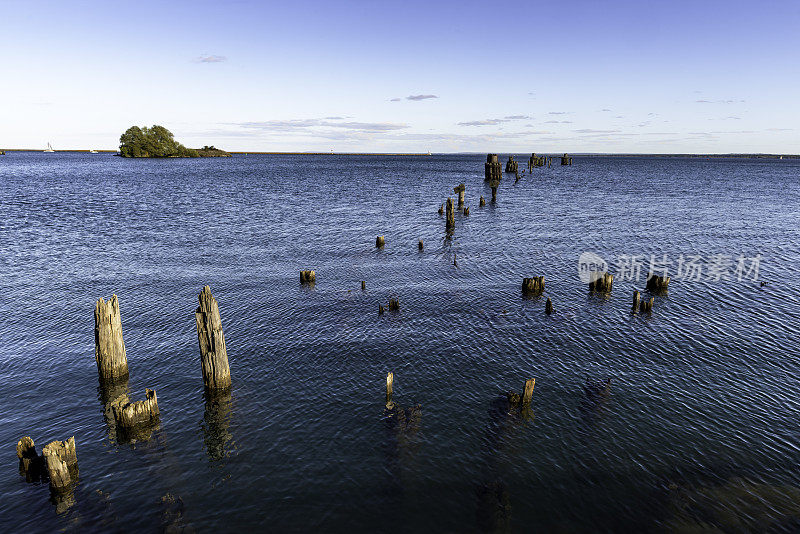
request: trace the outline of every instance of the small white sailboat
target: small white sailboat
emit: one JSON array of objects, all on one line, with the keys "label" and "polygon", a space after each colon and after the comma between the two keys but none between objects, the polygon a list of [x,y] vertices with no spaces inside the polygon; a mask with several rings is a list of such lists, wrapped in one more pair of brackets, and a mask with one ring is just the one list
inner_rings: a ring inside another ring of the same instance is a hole
[{"label": "small white sailboat", "polygon": [[47,146],[47,150],[46,148],[43,152],[47,153],[51,153],[55,152],[50,143],[48,141]]},{"label": "small white sailboat", "polygon": [[99,152],[98,151],[93,149],[91,149],[90,148],[89,153],[95,154]]}]

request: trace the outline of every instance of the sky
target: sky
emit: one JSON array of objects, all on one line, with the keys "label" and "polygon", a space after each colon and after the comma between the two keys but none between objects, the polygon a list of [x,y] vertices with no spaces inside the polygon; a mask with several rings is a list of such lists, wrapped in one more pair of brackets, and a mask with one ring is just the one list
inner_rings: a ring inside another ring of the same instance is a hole
[{"label": "sky", "polygon": [[0,148],[44,148],[49,141],[55,149],[116,149],[121,135],[130,125],[164,125],[187,147],[211,145],[233,151],[683,153],[800,153],[800,1],[577,1],[326,1],[215,1],[55,2],[0,0]]}]

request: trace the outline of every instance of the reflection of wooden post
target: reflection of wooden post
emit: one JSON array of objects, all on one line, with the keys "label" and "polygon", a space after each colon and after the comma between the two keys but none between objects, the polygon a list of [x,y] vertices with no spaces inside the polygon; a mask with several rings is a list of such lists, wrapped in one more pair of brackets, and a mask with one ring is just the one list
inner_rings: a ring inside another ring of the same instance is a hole
[{"label": "reflection of wooden post", "polygon": [[74,436],[65,441],[54,441],[50,443],[43,448],[43,455],[50,480],[51,487],[59,491],[67,489],[74,481],[72,477],[71,469],[75,470],[77,463],[75,440]]},{"label": "reflection of wooden post", "polygon": [[117,296],[112,294],[112,298],[106,301],[102,297],[97,301],[94,314],[95,318],[95,353],[98,370],[100,377],[105,380],[116,380],[128,376],[128,369],[125,346],[122,333],[121,318]]},{"label": "reflection of wooden post", "polygon": [[393,372],[388,372],[386,380],[386,408],[391,409],[394,405],[392,400],[393,388]]},{"label": "reflection of wooden post", "polygon": [[217,302],[211,293],[210,287],[206,285],[198,297],[199,305],[196,311],[196,324],[201,356],[202,371],[204,383],[207,389],[223,389],[231,386],[231,377],[224,336]]}]

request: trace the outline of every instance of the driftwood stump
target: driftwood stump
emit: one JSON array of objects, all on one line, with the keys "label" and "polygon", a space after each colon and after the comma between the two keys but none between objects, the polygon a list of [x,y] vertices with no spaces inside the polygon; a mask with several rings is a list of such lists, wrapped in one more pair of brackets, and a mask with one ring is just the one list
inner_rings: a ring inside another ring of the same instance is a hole
[{"label": "driftwood stump", "polygon": [[231,375],[219,310],[217,302],[211,292],[210,287],[206,285],[198,296],[199,305],[196,311],[196,325],[200,351],[203,379],[206,389],[224,389],[231,386]]},{"label": "driftwood stump", "polygon": [[522,284],[522,292],[526,295],[535,295],[541,293],[544,289],[545,284],[543,275],[538,277],[528,278],[524,278]]},{"label": "driftwood stump", "polygon": [[304,270],[300,272],[300,280],[301,284],[311,285],[315,284],[315,270]]},{"label": "driftwood stump", "polygon": [[95,320],[95,356],[99,374],[102,380],[112,381],[122,379],[128,376],[128,367],[124,342],[122,333],[121,318],[117,296],[112,294],[112,298],[106,301],[102,297],[97,301],[94,314]]},{"label": "driftwood stump", "polygon": [[595,292],[609,292],[612,290],[613,280],[613,275],[606,273],[601,274],[603,275],[598,274],[596,279],[589,283],[589,290]]},{"label": "driftwood stump", "polygon": [[49,478],[51,487],[55,490],[62,491],[69,489],[73,482],[77,481],[77,457],[76,453],[75,440],[73,435],[69,440],[63,441],[54,441],[45,446],[42,453]]}]

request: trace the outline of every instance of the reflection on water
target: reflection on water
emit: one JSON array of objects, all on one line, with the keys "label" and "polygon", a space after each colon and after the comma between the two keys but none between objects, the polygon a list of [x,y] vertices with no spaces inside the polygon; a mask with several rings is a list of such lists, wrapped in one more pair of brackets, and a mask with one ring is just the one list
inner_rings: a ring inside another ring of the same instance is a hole
[{"label": "reflection on water", "polygon": [[161,513],[160,519],[162,532],[173,534],[186,533],[184,534],[194,533],[195,529],[188,523],[185,517],[185,508],[184,503],[180,496],[175,496],[169,492],[160,499]]},{"label": "reflection on water", "polygon": [[123,404],[129,401],[130,389],[127,375],[124,379],[115,381],[108,381],[100,378],[97,390],[99,399],[103,408],[103,414],[106,425],[108,438],[113,444],[119,442],[117,434],[117,427],[112,407],[115,404]]},{"label": "reflection on water", "polygon": [[231,387],[223,391],[204,391],[203,396],[205,406],[203,419],[200,424],[203,434],[204,447],[208,457],[213,463],[227,458],[236,446],[230,431],[231,414],[233,405]]}]

